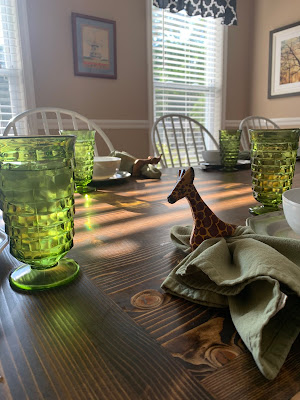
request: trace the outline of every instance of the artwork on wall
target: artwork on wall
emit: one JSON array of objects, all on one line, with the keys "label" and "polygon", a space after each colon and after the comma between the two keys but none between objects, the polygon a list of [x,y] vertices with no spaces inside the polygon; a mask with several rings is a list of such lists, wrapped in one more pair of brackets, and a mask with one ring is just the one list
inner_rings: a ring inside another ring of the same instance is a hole
[{"label": "artwork on wall", "polygon": [[92,77],[116,79],[117,77],[116,50],[116,22],[109,20],[80,14],[72,13],[73,52],[74,60],[74,71],[75,75]]},{"label": "artwork on wall", "polygon": [[275,98],[300,95],[300,22],[299,22],[270,31],[269,54],[269,71],[268,94],[268,98]]}]

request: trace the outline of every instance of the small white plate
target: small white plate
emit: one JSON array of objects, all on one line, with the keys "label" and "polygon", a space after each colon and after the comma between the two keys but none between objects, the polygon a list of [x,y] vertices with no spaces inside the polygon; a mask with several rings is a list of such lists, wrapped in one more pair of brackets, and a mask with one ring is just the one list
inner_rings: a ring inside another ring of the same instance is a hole
[{"label": "small white plate", "polygon": [[130,173],[126,171],[117,171],[114,175],[109,178],[105,179],[101,179],[96,177],[93,177],[93,181],[98,182],[108,182],[118,180],[122,180],[127,178],[131,176],[131,173]]},{"label": "small white plate", "polygon": [[271,236],[291,238],[300,240],[300,235],[297,234],[291,229],[286,220],[283,211],[275,211],[277,212],[272,212],[256,216],[253,216],[246,219],[246,225],[250,227],[254,232],[258,234]]},{"label": "small white plate", "polygon": [[7,234],[5,233],[3,229],[0,228],[0,253],[2,252],[4,248],[8,245],[9,241]]}]

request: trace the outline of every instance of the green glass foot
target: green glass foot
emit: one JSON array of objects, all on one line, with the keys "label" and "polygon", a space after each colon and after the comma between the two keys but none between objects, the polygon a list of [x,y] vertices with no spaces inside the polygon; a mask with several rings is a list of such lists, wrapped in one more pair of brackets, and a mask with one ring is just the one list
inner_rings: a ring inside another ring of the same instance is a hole
[{"label": "green glass foot", "polygon": [[249,208],[249,212],[254,215],[260,215],[266,213],[277,211],[279,210],[279,207],[277,205],[271,206],[273,207],[269,206],[260,205],[260,206],[251,207]]},{"label": "green glass foot", "polygon": [[238,169],[233,167],[224,167],[220,170],[223,172],[229,172],[238,171]]},{"label": "green glass foot", "polygon": [[96,188],[92,186],[76,186],[75,194],[76,193],[82,194],[89,193],[97,190],[96,189]]},{"label": "green glass foot", "polygon": [[52,288],[66,284],[73,280],[79,272],[79,266],[74,260],[67,258],[62,258],[58,263],[58,264],[52,267],[44,269],[35,269],[30,266],[31,265],[25,264],[22,265],[12,272],[9,279],[12,287],[24,290],[40,290]]}]

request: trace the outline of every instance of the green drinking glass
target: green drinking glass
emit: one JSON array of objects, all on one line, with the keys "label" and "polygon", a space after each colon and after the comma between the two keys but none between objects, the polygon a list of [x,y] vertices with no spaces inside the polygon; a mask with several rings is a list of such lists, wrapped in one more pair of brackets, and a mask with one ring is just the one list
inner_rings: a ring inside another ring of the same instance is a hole
[{"label": "green drinking glass", "polygon": [[249,130],[250,135],[251,149],[250,153],[251,157],[251,167],[252,187],[254,198],[263,205],[252,207],[249,209],[250,213],[255,215],[278,210],[279,206],[282,202],[282,194],[287,190],[291,189],[294,175],[296,158],[299,141],[300,129],[270,129],[266,130]]},{"label": "green drinking glass", "polygon": [[73,246],[74,226],[74,164],[74,155],[75,137],[67,136],[16,136],[12,137],[0,137],[0,206],[5,224],[5,230],[10,239],[10,252],[15,258],[24,263],[10,274],[11,287],[26,290],[38,290],[52,288],[68,283],[75,278],[79,271],[79,266],[75,261],[64,257]]},{"label": "green drinking glass", "polygon": [[74,175],[76,187],[76,192],[81,193],[85,193],[96,189],[87,186],[92,180],[93,175],[94,157],[95,135],[96,131],[92,130],[76,130],[70,131],[64,130],[60,130],[60,135],[71,135],[76,137],[75,150],[75,168]]},{"label": "green drinking glass", "polygon": [[236,171],[235,167],[237,163],[240,145],[241,130],[220,130],[219,133],[220,155],[221,159],[221,163],[223,167],[223,171],[227,172]]}]

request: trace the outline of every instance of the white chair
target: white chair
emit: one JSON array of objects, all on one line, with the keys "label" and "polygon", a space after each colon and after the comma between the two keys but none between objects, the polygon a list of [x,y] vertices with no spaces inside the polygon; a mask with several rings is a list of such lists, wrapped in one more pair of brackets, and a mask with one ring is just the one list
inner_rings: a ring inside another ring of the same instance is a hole
[{"label": "white chair", "polygon": [[[99,126],[87,118],[76,112],[60,108],[50,107],[41,107],[39,108],[31,109],[21,113],[12,118],[8,123],[3,133],[3,136],[16,135],[37,135],[42,130],[45,135],[58,134],[58,130],[95,130],[104,141],[110,152],[114,151],[114,147],[109,139]],[[98,155],[97,145],[95,148],[95,155]]]},{"label": "white chair", "polygon": [[157,119],[152,128],[151,137],[152,145],[156,156],[162,154],[161,165],[164,167],[176,167],[198,165],[202,160],[201,152],[208,149],[220,149],[216,141],[209,131],[200,123],[193,118],[180,114],[167,114]]},{"label": "white chair", "polygon": [[240,122],[239,129],[242,130],[241,139],[241,147],[243,151],[249,151],[250,149],[250,140],[249,129],[280,129],[278,125],[271,120],[267,118],[258,116],[249,116],[245,118]]}]

